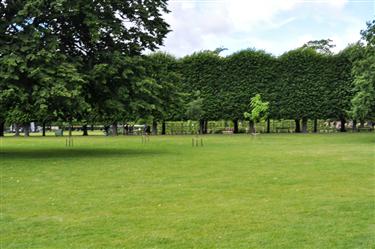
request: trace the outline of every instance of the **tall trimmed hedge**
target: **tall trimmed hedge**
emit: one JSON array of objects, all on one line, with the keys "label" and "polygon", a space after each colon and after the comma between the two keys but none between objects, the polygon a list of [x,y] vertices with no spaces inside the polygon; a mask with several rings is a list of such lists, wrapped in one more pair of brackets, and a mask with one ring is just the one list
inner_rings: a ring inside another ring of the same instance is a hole
[{"label": "tall trimmed hedge", "polygon": [[353,63],[351,58],[350,51],[346,50],[330,57],[330,64],[328,69],[330,72],[329,76],[330,82],[328,90],[328,105],[326,109],[327,112],[326,117],[328,118],[344,120],[344,119],[348,118],[348,112],[351,106],[351,101],[354,95],[354,84],[353,80],[352,69]]},{"label": "tall trimmed hedge", "polygon": [[329,68],[329,59],[324,55],[320,54],[309,48],[304,48],[290,51],[279,57],[279,60],[281,67],[278,81],[280,85],[277,92],[279,101],[278,105],[280,118],[301,119],[322,118],[326,116],[327,100],[327,96],[330,78],[326,69]]},{"label": "tall trimmed hedge", "polygon": [[250,98],[259,93],[265,101],[270,102],[270,118],[277,119],[325,119],[329,118],[336,119],[345,119],[350,108],[350,101],[353,95],[353,88],[351,72],[352,64],[348,54],[344,51],[335,55],[319,53],[310,48],[300,48],[287,52],[279,57],[275,57],[263,51],[249,49],[238,52],[226,57],[222,57],[213,52],[207,51],[196,53],[181,59],[181,72],[183,76],[183,82],[184,90],[189,93],[199,90],[204,101],[205,119],[210,120],[224,119],[229,120],[242,120],[244,111],[248,110]]},{"label": "tall trimmed hedge", "polygon": [[[203,98],[203,104],[205,113],[203,118],[207,120],[218,120],[223,118],[222,115],[223,88],[222,81],[224,76],[223,69],[223,58],[216,53],[209,51],[202,51],[185,57],[181,59],[180,68],[183,80],[183,90],[188,93],[193,93],[200,90],[200,97]],[[190,98],[194,98],[193,94]]]},{"label": "tall trimmed hedge", "polygon": [[278,79],[277,66],[277,60],[269,54],[262,51],[258,51],[249,49],[238,52],[223,59],[223,75],[221,82],[223,96],[221,96],[223,105],[221,118],[225,119],[238,120],[243,119],[243,113],[249,110],[250,99],[258,93],[260,93],[265,101],[275,101],[274,91],[272,90]]}]

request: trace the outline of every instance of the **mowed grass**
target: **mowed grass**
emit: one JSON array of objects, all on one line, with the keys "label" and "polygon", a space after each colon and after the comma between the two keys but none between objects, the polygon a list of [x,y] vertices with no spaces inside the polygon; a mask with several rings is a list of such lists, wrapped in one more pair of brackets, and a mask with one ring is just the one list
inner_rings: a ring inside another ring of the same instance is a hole
[{"label": "mowed grass", "polygon": [[223,135],[203,137],[204,147],[191,147],[191,136],[165,136],[151,137],[149,143],[142,145],[140,137],[74,137],[74,148],[65,148],[65,138],[18,138],[6,137],[1,140],[1,224],[0,228],[1,248],[227,248],[375,248],[375,134],[363,134],[291,135],[261,135],[254,137],[246,135]]}]

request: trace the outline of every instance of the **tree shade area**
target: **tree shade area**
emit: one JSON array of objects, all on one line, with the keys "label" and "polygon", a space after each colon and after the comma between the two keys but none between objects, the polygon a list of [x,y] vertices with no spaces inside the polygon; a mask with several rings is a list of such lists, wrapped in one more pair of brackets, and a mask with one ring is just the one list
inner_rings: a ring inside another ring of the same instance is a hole
[{"label": "tree shade area", "polygon": [[238,122],[245,119],[243,113],[248,111],[249,100],[258,94],[269,104],[268,119],[290,119],[295,121],[297,132],[306,132],[307,120],[340,120],[342,131],[346,131],[345,124],[349,119],[355,125],[370,121],[370,126],[375,116],[374,59],[374,31],[375,21],[369,22],[366,29],[361,32],[363,39],[334,55],[330,50],[333,46],[331,39],[311,41],[301,47],[277,56],[255,49],[246,49],[225,57],[220,55],[221,49],[198,52],[180,59],[162,52],[144,53],[158,49],[169,31],[169,26],[163,19],[163,14],[168,12],[166,1],[111,1],[111,5],[105,1],[39,1],[1,1],[0,50],[0,136],[4,136],[4,130],[11,125],[18,130],[21,126],[28,136],[31,121],[43,127],[43,135],[47,124],[65,123],[71,127],[73,123],[80,123],[86,136],[89,124],[103,124],[107,131],[112,127],[111,134],[117,134],[118,125],[133,122],[152,124],[152,133],[156,134],[158,122],[165,126],[165,121],[178,121],[191,119],[193,110],[200,124],[200,132],[205,134],[207,122],[217,120],[229,120],[235,123],[234,132],[238,132]]}]

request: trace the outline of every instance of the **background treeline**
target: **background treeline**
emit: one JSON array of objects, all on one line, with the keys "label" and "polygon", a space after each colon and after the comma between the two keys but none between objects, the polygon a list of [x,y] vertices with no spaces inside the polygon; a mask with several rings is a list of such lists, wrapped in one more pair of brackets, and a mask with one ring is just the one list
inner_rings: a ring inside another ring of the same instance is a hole
[{"label": "background treeline", "polygon": [[[188,92],[199,91],[203,101],[204,113],[201,117],[202,132],[208,120],[232,120],[234,124],[234,132],[238,131],[238,121],[243,119],[244,112],[248,111],[250,99],[259,93],[265,101],[269,102],[269,112],[268,119],[290,119],[295,120],[296,132],[306,132],[308,119],[314,120],[314,131],[317,131],[317,119],[324,119],[339,120],[341,124],[341,131],[346,131],[345,124],[350,118],[355,126],[358,121],[362,126],[365,120],[373,120],[375,116],[374,80],[373,71],[375,63],[374,53],[374,22],[368,24],[368,30],[361,33],[365,35],[372,31],[372,36],[368,37],[365,43],[358,42],[349,46],[337,54],[330,52],[331,45],[329,40],[312,41],[297,49],[285,53],[277,58],[263,51],[251,49],[244,50],[225,57],[219,55],[220,50],[199,52],[181,59],[180,65],[184,90]],[[353,111],[356,107],[355,99],[362,96],[362,113]],[[366,78],[357,76],[364,73]],[[356,69],[360,66],[362,67],[362,71]],[[364,69],[364,63],[368,68]],[[361,91],[361,87],[367,89]]]},{"label": "background treeline", "polygon": [[[238,133],[238,122],[244,120],[244,112],[248,111],[251,97],[258,93],[270,104],[268,119],[294,119],[296,132],[306,132],[308,120],[328,119],[341,121],[341,130],[345,132],[345,123],[352,118],[350,112],[356,91],[354,87],[353,64],[363,48],[357,44],[349,47],[337,54],[323,53],[309,47],[305,47],[290,51],[278,57],[273,56],[263,51],[248,49],[223,57],[216,51],[203,51],[178,59],[166,53],[159,53],[129,58],[119,58],[114,65],[100,65],[104,68],[95,67],[96,84],[111,84],[105,88],[89,89],[92,102],[87,100],[78,93],[72,99],[76,103],[65,103],[70,99],[52,95],[50,99],[36,98],[43,101],[46,109],[43,113],[36,105],[34,111],[28,112],[9,108],[8,124],[36,122],[72,121],[84,124],[99,123],[112,127],[111,134],[117,134],[117,124],[137,121],[151,125],[154,135],[158,130],[157,123],[162,124],[161,134],[165,134],[165,122],[191,119],[187,114],[188,104],[200,98],[202,113],[198,118],[201,126],[200,131],[203,133],[207,132],[207,122],[215,120],[231,120],[234,125],[234,132]],[[374,117],[374,112],[370,112],[366,118],[370,119]],[[127,83],[126,78],[135,84]],[[11,104],[18,106],[20,102]],[[40,115],[41,119],[33,113]],[[122,67],[127,70],[118,69]]]},{"label": "background treeline", "polygon": [[313,41],[277,57],[262,51],[251,49],[244,50],[225,57],[220,55],[221,49],[200,52],[181,58],[160,52],[145,55],[144,51],[158,49],[169,30],[169,26],[162,18],[162,14],[168,11],[166,1],[128,1],[114,0],[109,3],[103,0],[94,1],[89,0],[77,1],[68,0],[38,1],[1,1],[0,6],[0,136],[4,135],[5,126],[22,127],[27,136],[30,122],[35,122],[43,127],[51,123],[81,124],[85,135],[89,124],[102,124],[116,135],[118,125],[130,122],[148,123],[155,134],[158,129],[157,124],[161,122],[164,135],[166,121],[189,120],[199,121],[201,134],[206,132],[208,120],[231,120],[234,124],[234,132],[238,132],[238,122],[244,119],[244,112],[249,111],[251,98],[257,94],[261,95],[263,100],[269,102],[269,119],[294,119],[297,132],[306,131],[307,120],[332,119],[342,121],[341,130],[345,132],[346,119],[362,122],[374,118],[375,44],[375,21],[368,23],[367,29],[362,32],[362,40],[337,54],[330,53],[330,40]]},{"label": "background treeline", "polygon": [[348,112],[351,107],[351,100],[355,94],[353,90],[352,61],[351,49],[360,49],[360,46],[353,46],[337,54],[322,54],[311,48],[302,48],[287,52],[279,57],[275,57],[263,51],[252,50],[252,49],[241,51],[226,57],[221,57],[217,53],[209,51],[197,53],[181,59],[180,66],[183,77],[183,84],[185,92],[193,92],[199,90],[203,100],[204,114],[202,118],[205,122],[211,120],[231,120],[236,124],[239,120],[243,120],[243,113],[249,110],[250,99],[257,93],[261,94],[262,98],[270,103],[269,119],[294,119],[297,123],[302,122],[302,130],[306,129],[307,119],[328,119],[341,120],[343,125],[350,116]]}]

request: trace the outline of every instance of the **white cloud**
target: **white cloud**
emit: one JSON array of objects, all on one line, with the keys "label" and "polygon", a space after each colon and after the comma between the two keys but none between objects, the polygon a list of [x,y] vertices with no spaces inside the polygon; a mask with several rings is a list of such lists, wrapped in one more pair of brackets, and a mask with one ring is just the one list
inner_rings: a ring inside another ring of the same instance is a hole
[{"label": "white cloud", "polygon": [[257,25],[263,24],[267,25],[272,24],[276,15],[282,11],[290,10],[296,5],[296,1],[292,0],[286,0],[282,1],[276,0],[265,0],[261,1],[229,1],[223,6],[228,9],[228,17],[233,24],[233,28],[239,31],[247,31],[253,29],[257,27]]},{"label": "white cloud", "polygon": [[349,43],[353,43],[359,40],[360,40],[361,36],[360,35],[360,31],[363,27],[363,25],[353,25],[349,27],[341,34],[333,34],[331,38],[336,46],[333,50],[334,52],[338,52],[346,47]]},{"label": "white cloud", "polygon": [[[333,7],[342,9],[349,1],[347,0],[330,0],[326,1],[326,2]],[[323,2],[325,2],[324,0]]]},{"label": "white cloud", "polygon": [[[315,37],[305,30],[300,33],[293,34],[289,39],[277,39],[282,37],[276,37],[273,39],[267,39],[262,36],[266,33],[271,33],[275,30],[279,30],[298,21],[299,10],[305,6],[310,7],[315,12],[312,16],[324,23],[325,18],[321,18],[319,12],[331,15],[339,15],[349,0],[230,0],[169,0],[171,13],[165,16],[166,20],[171,26],[172,31],[167,37],[165,45],[162,49],[178,56],[182,56],[199,50],[212,49],[222,46],[229,48],[228,53],[249,47],[255,47],[259,49],[264,49],[268,52],[279,54],[287,50],[295,48],[300,46],[309,40],[314,39],[330,38],[328,37]],[[348,40],[353,33],[353,27],[341,37],[340,34],[335,34],[331,37],[337,42],[338,48]]]}]

